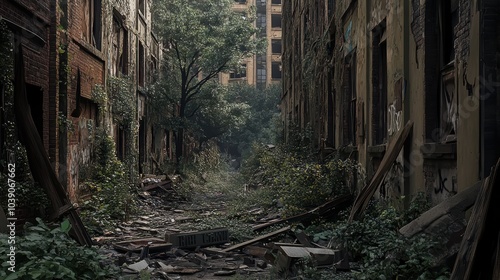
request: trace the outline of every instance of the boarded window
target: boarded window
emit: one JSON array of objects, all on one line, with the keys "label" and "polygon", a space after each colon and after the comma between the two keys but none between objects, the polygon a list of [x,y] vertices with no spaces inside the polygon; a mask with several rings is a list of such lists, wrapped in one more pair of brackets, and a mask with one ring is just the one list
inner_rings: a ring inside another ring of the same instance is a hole
[{"label": "boarded window", "polygon": [[279,62],[272,62],[271,67],[271,78],[274,79],[281,79],[281,63]]},{"label": "boarded window", "polygon": [[271,28],[281,28],[281,24],[282,18],[281,14],[271,14]]},{"label": "boarded window", "polygon": [[101,4],[101,0],[83,0],[83,6],[82,4],[83,12],[83,21],[82,36],[84,40],[101,51],[101,11],[102,9]]},{"label": "boarded window", "polygon": [[281,54],[282,50],[282,40],[280,39],[273,39],[271,40],[272,48],[272,53],[275,54]]}]

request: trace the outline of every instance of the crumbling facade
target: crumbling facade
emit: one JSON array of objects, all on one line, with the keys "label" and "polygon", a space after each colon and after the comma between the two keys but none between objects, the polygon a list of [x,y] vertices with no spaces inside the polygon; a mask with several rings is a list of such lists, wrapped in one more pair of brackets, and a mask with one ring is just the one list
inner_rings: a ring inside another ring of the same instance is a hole
[{"label": "crumbling facade", "polygon": [[[91,162],[93,151],[92,140],[98,128],[105,129],[115,140],[117,157],[122,160],[132,157],[137,159],[127,162],[131,168],[143,173],[151,170],[152,160],[148,155],[155,151],[165,157],[169,154],[165,148],[171,141],[171,135],[164,131],[154,131],[152,123],[147,120],[146,91],[159,64],[160,58],[160,44],[152,31],[151,16],[151,0],[126,1],[122,0],[106,1],[96,0],[31,1],[25,0],[1,0],[0,5],[0,18],[16,36],[15,46],[23,46],[28,97],[34,122],[60,181],[73,200],[77,198],[82,168]],[[153,143],[155,138],[159,139],[156,148]]]},{"label": "crumbling facade", "polygon": [[370,1],[311,1],[286,1],[283,6],[283,76],[282,119],[285,125],[285,137],[289,140],[291,127],[295,125],[303,130],[309,127],[312,131],[312,146],[323,155],[339,150],[360,162],[370,179],[386,151],[387,147],[408,121],[414,121],[412,133],[379,190],[379,195],[386,197],[410,197],[418,192],[424,192],[434,204],[473,185],[476,181],[489,175],[490,169],[500,155],[500,151],[495,144],[500,140],[500,103],[497,96],[500,66],[497,47],[500,42],[499,1],[432,0]]}]

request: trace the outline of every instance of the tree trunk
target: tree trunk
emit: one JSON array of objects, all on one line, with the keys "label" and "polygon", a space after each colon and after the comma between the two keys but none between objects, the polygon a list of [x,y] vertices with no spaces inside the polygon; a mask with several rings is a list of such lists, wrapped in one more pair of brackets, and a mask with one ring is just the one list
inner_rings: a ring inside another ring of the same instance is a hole
[{"label": "tree trunk", "polygon": [[180,172],[180,167],[182,159],[183,153],[183,147],[184,133],[184,129],[183,127],[179,127],[177,133],[176,140],[175,138],[176,145],[175,149],[176,163],[176,173],[179,174]]}]

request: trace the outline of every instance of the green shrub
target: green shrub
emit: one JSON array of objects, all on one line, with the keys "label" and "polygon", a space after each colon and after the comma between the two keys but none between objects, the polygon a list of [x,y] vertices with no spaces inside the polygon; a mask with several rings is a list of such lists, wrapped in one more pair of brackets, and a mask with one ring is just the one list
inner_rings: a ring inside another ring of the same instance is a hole
[{"label": "green shrub", "polygon": [[106,227],[115,220],[126,220],[135,210],[134,181],[130,181],[126,168],[122,162],[118,160],[115,154],[115,148],[113,140],[103,129],[99,128],[96,133],[95,146],[95,160],[92,164],[88,166],[85,172],[89,177],[82,180],[82,184],[92,195],[91,199],[83,202],[82,218],[88,227]]},{"label": "green shrub", "polygon": [[358,165],[354,162],[350,160],[343,160],[339,158],[335,158],[323,164],[306,158],[295,152],[287,150],[286,147],[279,146],[271,149],[266,147],[258,146],[254,146],[254,154],[246,161],[242,173],[249,185],[261,185],[265,188],[270,188],[274,190],[275,194],[275,199],[279,200],[283,206],[282,213],[285,217],[304,212],[309,209],[317,206],[339,195],[351,192],[351,187],[358,173]]},{"label": "green shrub", "polygon": [[400,213],[392,207],[382,207],[378,205],[372,205],[363,219],[348,223],[346,219],[336,224],[331,232],[332,238],[335,242],[334,246],[345,249],[351,256],[353,260],[361,262],[361,269],[353,274],[358,279],[437,279],[441,276],[445,277],[448,273],[444,268],[440,270],[433,268],[435,258],[431,253],[440,250],[443,244],[439,237],[420,234],[408,239],[398,233],[400,227],[408,222],[410,218],[426,210],[426,204],[422,200],[422,196],[418,196],[407,211]]},{"label": "green shrub", "polygon": [[69,237],[68,233],[71,227],[70,223],[66,220],[58,227],[52,229],[45,225],[41,219],[37,219],[39,225],[27,227],[24,236],[18,236],[15,240],[16,257],[15,264],[15,272],[8,271],[9,263],[7,263],[9,257],[8,254],[12,244],[8,244],[8,236],[4,234],[0,234],[0,260],[4,269],[0,271],[0,278],[6,280],[19,279],[108,279],[116,272],[104,267],[99,263],[105,259],[97,253],[95,249],[78,245],[74,240]]}]

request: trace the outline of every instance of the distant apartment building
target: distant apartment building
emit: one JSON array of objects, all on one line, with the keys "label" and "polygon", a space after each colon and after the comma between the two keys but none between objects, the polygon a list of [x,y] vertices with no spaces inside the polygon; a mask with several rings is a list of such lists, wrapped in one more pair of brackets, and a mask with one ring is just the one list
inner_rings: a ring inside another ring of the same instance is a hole
[{"label": "distant apartment building", "polygon": [[242,12],[253,6],[256,8],[256,20],[255,25],[261,31],[258,35],[267,39],[267,46],[264,53],[251,57],[242,61],[240,67],[228,73],[224,73],[220,75],[220,81],[224,84],[243,82],[263,88],[272,84],[279,84],[281,80],[282,31],[281,26],[282,18],[281,14],[282,8],[282,0],[235,0],[234,7],[234,11]]}]

